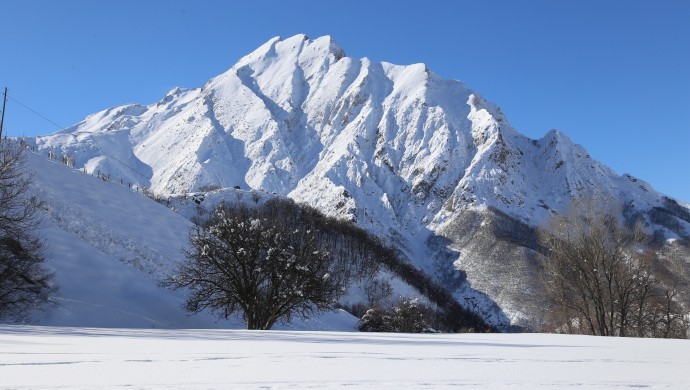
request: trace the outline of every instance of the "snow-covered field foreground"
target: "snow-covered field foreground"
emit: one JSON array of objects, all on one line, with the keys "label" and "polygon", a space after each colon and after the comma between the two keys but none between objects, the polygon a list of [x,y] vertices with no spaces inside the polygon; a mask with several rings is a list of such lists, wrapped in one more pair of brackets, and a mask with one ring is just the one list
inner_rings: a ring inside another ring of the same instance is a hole
[{"label": "snow-covered field foreground", "polygon": [[361,388],[441,388],[447,387],[528,389],[579,388],[596,389],[643,388],[690,389],[690,341],[684,340],[627,339],[537,334],[446,334],[424,335],[321,332],[217,330],[147,330],[45,327],[0,325],[0,387],[13,389],[64,388],[206,389],[211,388],[338,388],[346,386]]}]

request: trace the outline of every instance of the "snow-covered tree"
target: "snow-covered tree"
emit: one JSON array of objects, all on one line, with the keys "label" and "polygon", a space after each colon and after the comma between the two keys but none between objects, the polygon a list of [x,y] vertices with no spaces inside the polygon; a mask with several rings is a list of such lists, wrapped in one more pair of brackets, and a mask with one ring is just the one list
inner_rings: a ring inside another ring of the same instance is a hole
[{"label": "snow-covered tree", "polygon": [[24,320],[30,311],[42,307],[49,302],[49,298],[56,289],[50,284],[54,275],[44,267],[43,242],[34,235],[39,223],[36,217],[38,202],[36,198],[29,196],[28,192],[32,177],[24,171],[22,166],[24,161],[23,148],[13,141],[0,141],[0,319],[18,321]]},{"label": "snow-covered tree", "polygon": [[320,237],[318,220],[310,217],[308,212],[300,212],[299,208],[289,209],[270,203],[265,207],[259,208],[237,207],[221,204],[204,224],[194,226],[190,232],[191,250],[186,251],[186,260],[180,264],[177,274],[167,279],[165,284],[174,288],[188,288],[190,292],[185,308],[191,312],[198,312],[207,308],[222,318],[226,318],[236,312],[241,313],[249,329],[270,329],[278,320],[288,321],[294,316],[308,316],[321,311],[333,309],[340,294],[344,291],[350,276],[344,261],[331,253]]},{"label": "snow-covered tree", "polygon": [[368,309],[359,322],[358,327],[360,331],[371,332],[385,332],[418,333],[432,331],[434,322],[436,321],[436,310],[418,298],[406,298],[397,303],[386,308],[380,307],[376,307]]},{"label": "snow-covered tree", "polygon": [[392,312],[381,307],[374,307],[368,309],[359,321],[358,328],[360,331],[367,332],[396,332],[395,325],[394,327]]}]

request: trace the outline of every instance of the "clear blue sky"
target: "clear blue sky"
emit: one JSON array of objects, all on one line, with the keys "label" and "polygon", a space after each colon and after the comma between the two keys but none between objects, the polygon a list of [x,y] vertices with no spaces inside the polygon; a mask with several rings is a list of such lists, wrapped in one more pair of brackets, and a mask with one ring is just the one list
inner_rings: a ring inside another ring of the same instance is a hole
[{"label": "clear blue sky", "polygon": [[[331,34],[348,55],[401,64],[424,62],[440,76],[461,80],[499,106],[518,131],[537,139],[553,128],[561,130],[619,173],[629,173],[651,183],[658,190],[687,202],[690,198],[690,1],[574,1],[495,1],[281,1],[48,1],[4,1],[0,6],[0,86],[10,87],[10,95],[64,127],[98,110],[126,103],[153,104],[174,86],[198,87],[272,37],[305,33],[311,37]],[[48,134],[59,129],[9,100],[5,127],[10,136]]]}]

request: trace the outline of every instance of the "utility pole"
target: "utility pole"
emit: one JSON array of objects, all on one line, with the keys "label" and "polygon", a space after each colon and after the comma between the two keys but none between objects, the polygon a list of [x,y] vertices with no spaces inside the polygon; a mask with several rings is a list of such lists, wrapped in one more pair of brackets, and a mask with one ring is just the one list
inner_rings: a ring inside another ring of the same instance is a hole
[{"label": "utility pole", "polygon": [[5,111],[7,96],[7,87],[5,87],[4,94],[3,107],[2,112],[2,116],[0,120],[0,141],[2,138],[2,133],[4,121]]}]

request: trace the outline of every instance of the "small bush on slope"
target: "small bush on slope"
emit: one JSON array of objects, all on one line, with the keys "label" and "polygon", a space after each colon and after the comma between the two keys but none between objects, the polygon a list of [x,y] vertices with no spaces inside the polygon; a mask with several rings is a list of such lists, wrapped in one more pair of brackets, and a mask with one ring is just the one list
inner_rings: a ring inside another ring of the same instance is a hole
[{"label": "small bush on slope", "polygon": [[369,309],[362,317],[358,325],[358,330],[366,332],[387,332],[418,333],[434,331],[433,325],[436,320],[437,313],[433,308],[416,298],[409,298],[403,300],[396,305],[386,308],[378,307]]}]

